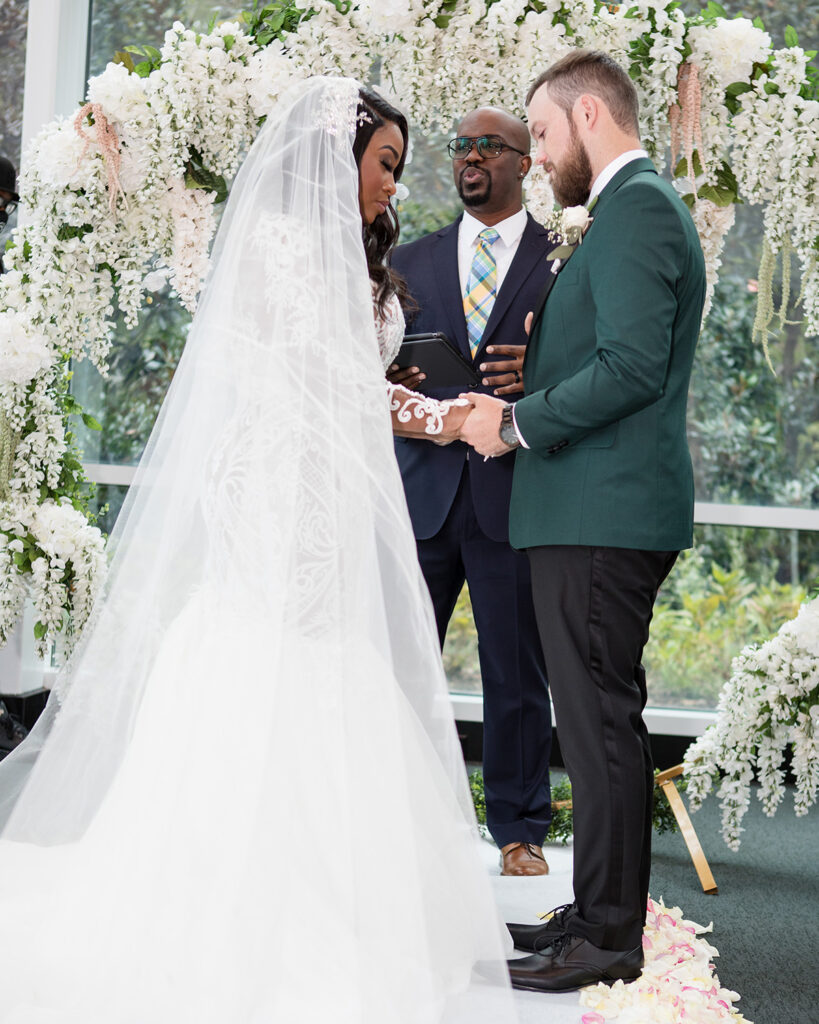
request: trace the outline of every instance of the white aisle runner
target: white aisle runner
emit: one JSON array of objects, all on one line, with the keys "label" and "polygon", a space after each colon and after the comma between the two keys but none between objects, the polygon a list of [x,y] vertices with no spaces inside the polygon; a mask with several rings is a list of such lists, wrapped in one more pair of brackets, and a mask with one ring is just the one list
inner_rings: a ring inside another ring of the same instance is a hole
[{"label": "white aisle runner", "polygon": [[[539,923],[537,915],[559,905],[572,902],[572,845],[548,845],[543,849],[551,870],[548,876],[530,877],[500,877],[499,853],[495,845],[485,842],[484,854],[500,912],[505,921],[535,924]],[[562,994],[539,993],[518,991],[514,997],[521,1024],[580,1024],[582,1016],[590,1011],[580,1005],[578,991]]]}]

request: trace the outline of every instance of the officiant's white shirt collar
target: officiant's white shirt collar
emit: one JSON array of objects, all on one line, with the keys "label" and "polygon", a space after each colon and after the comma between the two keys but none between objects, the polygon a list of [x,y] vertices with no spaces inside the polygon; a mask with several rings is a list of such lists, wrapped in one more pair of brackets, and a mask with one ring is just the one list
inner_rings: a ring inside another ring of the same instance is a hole
[{"label": "officiant's white shirt collar", "polygon": [[[493,226],[500,236],[501,240],[507,248],[512,248],[520,239],[526,226],[527,220],[526,210],[522,207],[518,212]],[[468,210],[464,210],[461,228],[461,236],[473,247],[477,247],[477,240],[481,231],[485,230],[487,226],[469,213]]]},{"label": "officiant's white shirt collar", "polygon": [[612,161],[602,170],[593,183],[587,203],[600,194],[605,187],[619,171],[629,163],[640,158],[649,158],[647,153],[643,148],[626,151]]}]

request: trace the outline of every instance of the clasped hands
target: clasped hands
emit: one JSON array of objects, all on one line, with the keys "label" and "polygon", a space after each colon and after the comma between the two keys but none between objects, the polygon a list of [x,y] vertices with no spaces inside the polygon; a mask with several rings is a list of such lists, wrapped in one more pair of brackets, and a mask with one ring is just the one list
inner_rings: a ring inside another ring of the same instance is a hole
[{"label": "clasped hands", "polygon": [[[433,440],[440,444],[447,444],[459,439],[464,441],[485,457],[494,457],[512,450],[500,440],[499,433],[502,410],[506,402],[501,398],[473,392],[460,395],[461,402],[452,405],[446,414],[444,432]],[[521,373],[525,351],[524,345],[497,345],[486,347],[487,355],[506,357],[498,361],[483,362],[479,366],[483,386],[494,387],[494,396],[503,396],[523,392]],[[391,382],[412,390],[426,378],[416,367],[401,369],[393,365],[386,375]]]},{"label": "clasped hands", "polygon": [[470,445],[480,454],[486,457],[497,457],[513,450],[500,439],[501,414],[506,403],[501,399],[478,393],[465,393],[458,397],[466,404],[453,406],[447,413],[446,422],[446,433],[452,439],[459,439]]},{"label": "clasped hands", "polygon": [[[461,394],[460,398],[468,402],[458,429],[458,437],[486,458],[501,456],[513,450],[500,439],[501,414],[506,402],[500,398],[475,392]],[[480,364],[481,371],[497,372],[506,371],[499,376],[482,379],[483,385],[504,384],[493,391],[495,396],[524,392],[521,374],[526,346],[508,345],[487,347],[487,353],[509,356],[505,361]],[[532,313],[527,316],[526,329],[528,334]],[[449,427],[449,418],[454,412],[453,408],[447,418]]]}]

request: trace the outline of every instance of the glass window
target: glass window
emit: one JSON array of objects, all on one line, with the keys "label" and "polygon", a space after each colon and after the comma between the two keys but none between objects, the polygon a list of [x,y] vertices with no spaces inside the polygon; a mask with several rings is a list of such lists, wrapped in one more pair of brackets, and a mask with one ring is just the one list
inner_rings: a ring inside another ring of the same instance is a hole
[{"label": "glass window", "polygon": [[[5,0],[0,6],[0,94],[0,154],[10,160],[19,171],[21,161],[21,145],[28,9],[28,0]],[[10,218],[9,225],[6,229],[6,238],[14,221]],[[16,219],[16,213],[11,216]]]},{"label": "glass window", "polygon": [[166,31],[170,29],[175,21],[180,21],[187,27],[205,30],[212,19],[229,20],[249,4],[240,2],[217,3],[210,0],[176,0],[172,2],[152,0],[91,0],[90,9],[88,76],[99,74],[118,51],[129,45],[161,45]]},{"label": "glass window", "polygon": [[[138,327],[128,331],[120,317],[116,325],[110,359],[110,372],[104,380],[87,362],[76,365],[73,390],[83,407],[101,423],[103,431],[97,432],[77,426],[78,439],[87,462],[132,465],[139,460],[181,353],[190,324],[190,316],[166,290],[147,296]],[[200,0],[169,3],[152,0],[92,0],[90,7],[89,46],[87,68],[89,76],[101,73],[116,52],[130,45],[161,45],[166,31],[179,19],[189,27],[205,30],[212,19],[226,20],[244,7],[243,3],[221,4]]]}]

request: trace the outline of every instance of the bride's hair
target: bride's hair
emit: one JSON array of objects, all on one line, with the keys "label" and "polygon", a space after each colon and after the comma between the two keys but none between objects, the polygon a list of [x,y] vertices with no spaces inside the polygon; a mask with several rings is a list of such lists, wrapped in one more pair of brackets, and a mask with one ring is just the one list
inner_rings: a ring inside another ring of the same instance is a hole
[{"label": "bride's hair", "polygon": [[[405,309],[413,306],[406,284],[401,276],[388,265],[387,256],[397,243],[400,229],[397,214],[390,203],[386,211],[376,217],[372,224],[363,226],[363,238],[370,279],[375,286],[375,302],[379,311],[383,314],[385,304],[391,295],[395,294]],[[394,179],[399,181],[405,165],[409,139],[408,124],[403,114],[375,92],[365,88],[360,88],[353,152],[357,164],[360,168],[362,158],[375,131],[387,123],[393,123],[399,128],[403,139],[403,152],[394,169]]]}]

